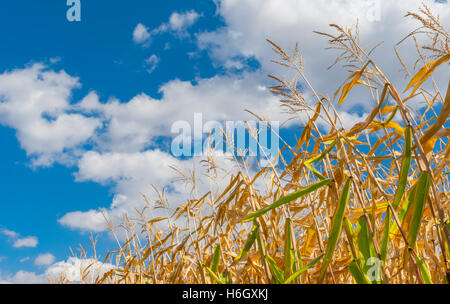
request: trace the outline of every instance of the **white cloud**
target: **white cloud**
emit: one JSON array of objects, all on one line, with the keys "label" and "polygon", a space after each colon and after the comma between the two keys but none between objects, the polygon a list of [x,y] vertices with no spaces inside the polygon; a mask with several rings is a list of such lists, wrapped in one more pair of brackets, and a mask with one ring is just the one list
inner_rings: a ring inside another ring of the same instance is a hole
[{"label": "white cloud", "polygon": [[[109,209],[96,210],[92,210],[85,212],[72,212],[65,215],[59,220],[60,224],[73,228],[84,230],[97,231],[104,231],[107,229],[105,220],[105,216],[116,224],[119,222],[124,213],[132,214],[135,207],[140,209],[144,207],[145,203],[140,193],[144,193],[149,192],[152,184],[161,189],[170,184],[175,176],[173,171],[169,169],[169,165],[181,166],[182,162],[174,158],[167,153],[157,150],[152,151],[130,153],[107,153],[89,152],[85,154],[78,164],[79,171],[77,174],[77,180],[82,181],[92,181],[103,184],[108,183],[114,185],[115,196]],[[182,189],[175,188],[174,191],[179,193]]]},{"label": "white cloud", "polygon": [[38,274],[21,270],[17,272],[14,276],[10,277],[3,278],[3,280],[0,276],[0,284],[43,284],[48,283],[48,278],[46,274]]},{"label": "white cloud", "polygon": [[[100,149],[83,155],[78,164],[77,179],[113,185],[115,196],[109,209],[101,210],[91,210],[85,213],[69,213],[59,221],[65,225],[74,228],[102,230],[104,226],[98,225],[102,212],[118,220],[124,212],[131,213],[135,207],[141,207],[145,205],[139,193],[149,193],[151,184],[160,189],[167,185],[176,186],[172,182],[175,175],[166,168],[170,164],[177,163],[183,167],[191,167],[196,161],[181,161],[173,158],[167,153],[157,150],[148,150],[158,136],[170,136],[169,125],[176,120],[186,120],[192,125],[193,113],[202,112],[205,120],[240,120],[250,118],[243,110],[248,109],[269,119],[284,120],[280,112],[278,97],[273,96],[263,87],[271,82],[266,79],[265,73],[282,74],[286,71],[269,62],[275,57],[265,38],[271,38],[290,51],[298,40],[306,62],[306,74],[318,91],[331,96],[347,75],[343,69],[326,70],[337,54],[326,50],[327,41],[311,31],[329,31],[328,24],[333,23],[351,26],[359,16],[362,44],[384,42],[374,58],[393,80],[404,84],[402,76],[397,70],[399,66],[391,47],[417,26],[417,22],[403,17],[408,10],[416,11],[422,1],[384,1],[381,7],[379,22],[373,21],[374,11],[365,1],[358,2],[342,0],[328,1],[287,0],[282,3],[277,0],[221,0],[219,4],[218,14],[223,18],[225,26],[214,31],[197,34],[199,47],[208,51],[217,64],[230,69],[242,69],[249,58],[255,58],[262,65],[259,70],[237,74],[231,73],[206,79],[197,79],[195,83],[177,80],[171,81],[161,86],[162,99],[157,100],[142,94],[123,104],[115,99],[102,104],[94,92],[79,105],[84,111],[100,113],[108,122],[105,132],[96,139]],[[363,113],[348,113],[347,105],[339,109],[347,128],[362,120],[371,101],[353,97],[351,106],[360,105]],[[151,32],[159,33],[183,28],[182,24],[191,24],[195,17],[185,18],[173,14],[172,22],[165,23]],[[176,188],[168,194],[172,206],[183,202],[190,194],[180,188]],[[435,11],[439,11],[443,17],[449,14],[449,5],[426,1]],[[406,49],[406,59],[415,56],[412,49]],[[90,219],[89,223],[82,219]],[[448,77],[442,77],[446,82]]]},{"label": "white cloud", "polygon": [[11,230],[5,229],[1,230],[0,232],[3,234],[9,237],[14,238],[16,238],[20,235],[16,232]]},{"label": "white cloud", "polygon": [[[250,109],[263,116],[274,119],[281,116],[277,98],[268,94],[261,88],[258,74],[243,73],[238,77],[231,75],[218,76],[208,79],[198,79],[195,84],[188,81],[173,80],[163,85],[160,90],[162,99],[154,99],[144,94],[138,95],[126,103],[113,99],[102,103],[94,91],[77,103],[69,103],[68,98],[71,94],[70,86],[56,86],[63,78],[74,87],[73,78],[62,72],[42,71],[43,67],[32,66],[25,69],[3,74],[3,91],[17,93],[17,90],[6,85],[19,75],[30,82],[41,82],[28,87],[28,93],[21,98],[12,98],[12,94],[0,105],[0,109],[8,104],[16,103],[6,112],[9,116],[20,117],[21,107],[31,105],[37,108],[28,116],[40,124],[47,108],[42,105],[47,99],[35,103],[36,96],[49,96],[60,110],[54,114],[57,118],[77,115],[80,121],[85,121],[81,127],[75,122],[69,124],[72,129],[61,132],[61,136],[53,136],[48,143],[46,134],[39,134],[50,130],[36,130],[28,129],[26,120],[22,123],[15,121],[11,126],[17,129],[18,133],[33,132],[34,136],[21,137],[21,144],[31,156],[36,155],[34,165],[50,165],[53,161],[63,162],[70,158],[70,164],[78,165],[77,181],[93,181],[114,186],[115,196],[110,208],[106,209],[107,216],[118,220],[124,212],[133,212],[135,207],[143,207],[144,203],[140,193],[148,193],[154,184],[159,190],[170,183],[176,175],[167,167],[172,164],[191,167],[191,161],[181,162],[165,152],[154,149],[156,139],[161,136],[171,137],[171,124],[178,120],[186,120],[192,124],[195,112],[203,113],[204,122],[211,120],[234,120],[255,119],[244,110]],[[58,221],[63,225],[83,230],[102,231],[106,229],[105,221],[101,210],[91,210],[86,212],[76,211],[67,214]],[[186,194],[181,190],[175,189],[175,204],[186,198]],[[89,141],[93,146],[94,151],[83,151],[82,146]],[[74,131],[84,135],[75,140],[71,135]],[[20,241],[16,245],[33,245],[30,238],[28,242]],[[53,77],[53,83],[46,82],[44,77]],[[10,122],[0,115],[0,122]],[[54,94],[59,88],[65,94]],[[105,127],[97,129],[101,124]]]},{"label": "white cloud", "polygon": [[196,11],[192,10],[184,13],[173,12],[171,16],[170,16],[168,25],[172,31],[185,31],[186,29],[194,24],[200,16]]},{"label": "white cloud", "polygon": [[[112,204],[108,209],[92,210],[83,213],[75,212],[66,214],[59,222],[68,227],[82,230],[105,231],[106,227],[103,214],[109,219],[115,228],[120,224],[123,215],[127,214],[131,217],[136,217],[135,209],[141,210],[145,207],[149,207],[144,200],[141,194],[145,194],[152,202],[158,198],[151,186],[155,186],[159,190],[166,189],[166,196],[169,207],[173,209],[185,202],[191,195],[190,188],[175,180],[180,176],[168,166],[174,166],[183,170],[195,168],[197,185],[199,192],[204,193],[214,188],[207,179],[207,170],[200,162],[200,157],[192,160],[178,160],[167,153],[157,150],[142,152],[132,153],[102,153],[92,152],[86,153],[79,163],[79,171],[76,179],[83,181],[94,181],[98,183],[109,183],[113,185],[115,194]],[[217,157],[217,164],[226,168],[230,172],[219,172],[218,180],[222,180],[224,175],[236,171],[235,164],[230,160],[224,157]],[[166,210],[160,209],[155,210],[151,206],[145,213],[149,218],[153,217],[166,216]],[[165,223],[161,223],[160,229],[164,228]]]},{"label": "white cloud", "polygon": [[[113,264],[103,263],[93,259],[81,259],[72,257],[65,261],[57,262],[49,267],[46,272],[53,282],[60,282],[81,283],[83,275],[87,275],[84,279],[84,283],[93,283],[96,278],[103,277],[104,274],[114,268]],[[88,271],[82,275],[81,273],[85,271],[89,267]]]},{"label": "white cloud", "polygon": [[[103,213],[117,225],[124,213],[134,214],[135,208],[141,209],[146,205],[140,193],[154,195],[151,186],[154,185],[158,190],[170,185],[171,191],[167,194],[172,207],[184,202],[190,194],[188,190],[172,181],[178,176],[169,168],[169,164],[184,168],[191,168],[194,163],[198,171],[201,166],[198,159],[182,161],[173,157],[169,153],[151,147],[156,139],[161,136],[168,137],[173,136],[170,132],[172,123],[179,120],[186,120],[193,126],[194,113],[203,113],[203,123],[212,120],[222,121],[229,120],[253,120],[256,119],[244,111],[248,109],[270,120],[281,120],[282,116],[277,97],[268,94],[266,89],[261,85],[263,76],[256,72],[243,72],[240,76],[232,75],[217,76],[209,79],[198,79],[195,84],[188,81],[173,80],[163,85],[160,90],[162,95],[161,99],[154,99],[144,94],[139,95],[127,102],[112,99],[102,103],[95,92],[88,94],[81,102],[73,104],[71,110],[83,115],[94,117],[105,127],[89,139],[94,145],[94,151],[80,151],[76,164],[78,168],[76,181],[91,181],[113,187],[114,198],[109,208],[76,211],[70,212],[59,219],[59,223],[69,228],[95,232],[105,231],[107,227]],[[57,159],[62,157],[57,155]]]},{"label": "white cloud", "polygon": [[88,152],[84,154],[78,165],[79,171],[76,178],[81,181],[91,180],[100,183],[106,182],[112,180],[146,179],[150,170],[154,170],[156,177],[165,182],[170,175],[165,164],[172,161],[175,166],[181,162],[165,153],[155,149],[151,151],[132,153],[106,153],[102,154],[95,152]]},{"label": "white cloud", "polygon": [[54,263],[54,256],[46,254],[42,256],[41,260],[38,266],[48,266],[43,274],[38,274],[21,270],[12,275],[5,276],[0,273],[0,284],[46,284],[50,282],[55,283],[82,283],[82,276],[85,276],[83,283],[93,283],[97,278],[102,277],[107,272],[115,268],[114,265],[107,263],[103,263],[93,259],[82,259],[74,257],[67,259],[67,261],[61,261]]},{"label": "white cloud", "polygon": [[100,126],[97,119],[83,116],[76,113],[67,113],[72,110],[69,100],[73,89],[79,86],[78,79],[71,77],[63,71],[57,72],[46,70],[45,66],[36,64],[25,69],[19,69],[4,73],[0,75],[0,123],[16,130],[18,139],[22,147],[33,160],[34,165],[49,165],[57,159],[62,162],[68,160],[63,157],[68,157],[81,144],[86,142],[93,134],[96,128]]},{"label": "white cloud", "polygon": [[44,253],[46,254],[41,254],[37,256],[34,262],[36,266],[48,266],[52,264],[55,260],[55,256],[50,253]]},{"label": "white cloud", "polygon": [[194,113],[203,113],[204,120],[238,120],[251,119],[250,115],[244,111],[249,109],[262,116],[275,120],[280,118],[281,114],[278,99],[260,88],[261,75],[254,73],[244,73],[240,76],[218,76],[207,79],[198,79],[196,85],[188,81],[173,80],[160,87],[161,99],[154,99],[144,94],[138,95],[127,102],[121,102],[115,99],[109,100],[105,103],[99,101],[97,94],[93,92],[84,98],[76,107],[86,113],[97,113],[104,121],[106,128],[94,138],[101,150],[116,152],[135,152],[144,150],[157,138],[161,136],[171,136],[170,127],[175,121],[184,120],[193,123]]},{"label": "white cloud", "polygon": [[74,229],[79,229],[83,231],[101,232],[107,229],[105,218],[101,210],[91,210],[86,212],[76,211],[65,214],[62,218],[57,221],[62,225]]},{"label": "white cloud", "polygon": [[[374,46],[380,42],[385,42],[374,54],[375,60],[393,83],[404,89],[406,83],[402,74],[398,72],[400,66],[393,49],[394,45],[414,29],[420,26],[416,20],[404,17],[408,11],[417,11],[423,0],[398,1],[394,0],[373,1],[327,0],[310,1],[306,0],[268,0],[264,1],[254,0],[218,0],[218,14],[223,18],[225,26],[211,32],[204,32],[197,35],[199,48],[208,50],[218,65],[235,67],[236,63],[229,64],[238,58],[256,58],[261,65],[261,72],[284,75],[288,72],[269,61],[276,57],[265,39],[270,38],[291,53],[297,41],[305,61],[305,73],[318,92],[332,97],[335,91],[347,76],[346,69],[337,67],[328,72],[327,67],[334,62],[338,52],[323,49],[327,46],[327,39],[314,33],[313,30],[325,32],[331,31],[328,25],[333,23],[345,26],[353,25],[359,17],[361,40],[363,46],[370,44]],[[425,1],[433,11],[441,15],[441,20],[448,28],[450,20],[450,5],[446,3],[436,3],[432,0]],[[399,49],[407,63],[412,63],[417,56],[413,42],[411,41]],[[343,109],[347,110],[356,103],[366,108],[373,105],[373,101],[359,95],[351,94],[352,102],[344,104]],[[444,69],[440,69],[436,75],[439,84],[446,88],[448,78]],[[374,15],[379,7],[379,21],[374,21]]]},{"label": "white cloud", "polygon": [[29,247],[34,248],[37,246],[38,242],[38,238],[33,236],[28,237],[20,238],[19,238],[14,241],[13,246],[13,247],[18,248]]},{"label": "white cloud", "polygon": [[2,229],[1,231],[0,229],[0,233],[9,237],[12,242],[13,240],[13,247],[17,248],[28,247],[36,247],[38,243],[38,238],[34,236],[22,237],[21,237],[19,233],[11,230],[6,229]]},{"label": "white cloud", "polygon": [[151,30],[146,26],[144,24],[140,23],[136,26],[133,32],[133,39],[135,43],[140,44],[144,46],[149,46],[151,41],[152,37],[164,33],[171,33],[181,38],[188,36],[187,29],[193,25],[201,16],[200,14],[193,10],[183,12],[173,12],[169,18],[168,22],[163,23],[155,29]]},{"label": "white cloud", "polygon": [[[275,56],[264,38],[271,38],[289,50],[298,40],[306,62],[306,73],[315,87],[322,93],[332,95],[347,74],[338,68],[328,72],[326,68],[333,62],[336,54],[325,50],[326,40],[312,33],[312,30],[328,31],[328,23],[352,24],[359,15],[362,43],[386,41],[375,57],[391,78],[401,83],[403,79],[397,71],[398,67],[392,46],[418,24],[414,20],[402,19],[407,10],[417,10],[420,0],[400,1],[387,0],[383,3],[380,22],[369,21],[367,8],[360,2],[339,0],[327,1],[285,0],[281,5],[279,0],[221,0],[218,11],[224,22],[224,27],[197,35],[199,47],[208,51],[216,63],[230,70],[243,68],[248,58],[255,58],[261,65],[261,69],[252,72],[230,73],[192,82],[175,79],[164,84],[160,87],[161,99],[156,99],[141,93],[128,101],[112,99],[102,102],[94,91],[77,103],[68,103],[72,90],[79,86],[79,81],[63,72],[47,71],[41,64],[0,75],[0,122],[16,129],[22,146],[39,166],[69,160],[79,168],[75,178],[79,181],[90,181],[111,186],[115,197],[108,208],[76,211],[68,213],[59,219],[59,223],[70,228],[101,232],[107,229],[102,212],[117,223],[124,213],[132,213],[146,204],[139,193],[152,194],[151,185],[159,189],[169,185],[168,197],[172,207],[184,202],[189,195],[189,190],[173,182],[175,175],[167,166],[174,165],[185,168],[201,167],[197,159],[182,161],[155,147],[158,137],[171,136],[170,127],[176,120],[186,120],[193,126],[194,112],[202,113],[204,120],[234,120],[255,119],[243,110],[248,109],[268,119],[282,120],[286,117],[280,113],[279,98],[270,94],[264,86],[270,83],[266,78],[265,73],[285,74],[269,61]],[[136,28],[132,36],[137,43],[148,43],[152,36],[164,32],[181,34],[199,18],[197,13],[174,13],[165,24],[151,31],[141,23]],[[341,111],[347,127],[363,119],[359,114],[347,113],[345,104]],[[427,1],[448,23],[449,8],[448,4],[434,4]],[[361,104],[364,112],[370,101],[366,99],[357,100],[349,105]],[[93,146],[93,151],[85,151],[80,147],[89,141]],[[413,55],[409,49],[402,49],[410,59]],[[225,159],[220,159],[229,167]]]},{"label": "white cloud", "polygon": [[160,58],[154,54],[149,57],[149,58],[145,60],[146,68],[146,69],[149,74],[153,73],[153,71],[157,68],[160,61]]},{"label": "white cloud", "polygon": [[141,23],[139,23],[135,28],[133,32],[133,38],[134,42],[138,44],[142,44],[149,41],[151,35],[150,35],[148,27],[147,27]]}]

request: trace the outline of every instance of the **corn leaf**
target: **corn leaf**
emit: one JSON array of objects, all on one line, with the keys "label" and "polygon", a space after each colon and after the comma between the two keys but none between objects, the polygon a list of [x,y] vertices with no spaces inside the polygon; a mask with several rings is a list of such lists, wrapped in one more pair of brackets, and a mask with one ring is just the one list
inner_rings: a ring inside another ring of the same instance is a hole
[{"label": "corn leaf", "polygon": [[350,195],[350,191],[352,180],[353,179],[349,178],[344,185],[337,208],[335,214],[333,218],[332,225],[328,240],[325,256],[320,272],[318,283],[322,283],[327,270],[327,268],[332,259],[335,248],[340,236],[342,229],[344,216],[346,208],[348,204]]},{"label": "corn leaf", "polygon": [[255,241],[258,236],[259,230],[259,226],[255,221],[255,225],[254,225],[249,237],[246,242],[243,249],[240,252],[235,258],[232,265],[236,264],[240,259],[246,255],[251,248]]},{"label": "corn leaf", "polygon": [[285,197],[281,198],[275,202],[271,205],[263,208],[245,217],[242,221],[249,221],[259,217],[263,215],[269,211],[277,208],[294,200],[313,192],[322,187],[329,184],[331,181],[331,179],[325,179],[304,188],[300,190],[285,196]]},{"label": "corn leaf", "polygon": [[215,249],[212,264],[211,269],[215,272],[217,271],[220,259],[220,244],[217,244],[215,247]]},{"label": "corn leaf", "polygon": [[423,213],[427,199],[431,180],[431,175],[428,171],[423,171],[419,177],[415,193],[414,200],[414,210],[409,229],[408,241],[411,248],[414,248],[417,238],[418,233],[422,222]]},{"label": "corn leaf", "polygon": [[344,226],[345,232],[347,236],[348,241],[351,248],[353,259],[358,259],[359,256],[356,249],[357,247],[356,243],[356,239],[354,231],[352,224],[348,218],[346,217],[344,220]]},{"label": "corn leaf", "polygon": [[421,138],[420,141],[423,146],[427,146],[425,145],[431,146],[431,149],[428,146],[428,150],[433,150],[432,149],[435,143],[429,143],[433,138],[441,129],[441,128],[445,123],[447,121],[450,114],[450,80],[449,82],[447,92],[443,106],[438,117],[434,123]]},{"label": "corn leaf", "polygon": [[292,248],[291,227],[291,219],[287,217],[285,227],[285,242],[284,246],[285,256],[285,264],[284,277],[288,277],[291,274],[292,270],[293,263],[292,254]]},{"label": "corn leaf", "polygon": [[358,244],[358,248],[360,253],[361,267],[363,272],[366,273],[369,271],[370,267],[367,263],[371,258],[377,257],[373,242],[369,232],[369,227],[365,216],[361,216],[358,221],[357,228]]},{"label": "corn leaf", "polygon": [[[411,126],[407,126],[405,133],[405,145],[404,156],[403,161],[401,167],[398,185],[395,193],[394,200],[392,205],[395,210],[401,201],[406,188],[407,180],[410,169],[412,153],[412,130]],[[381,258],[384,262],[386,260],[387,256],[389,241],[389,234],[391,222],[391,212],[388,208],[386,215],[382,241],[380,252]]]},{"label": "corn leaf", "polygon": [[360,263],[361,262],[353,260],[349,265],[349,270],[352,275],[354,279],[357,284],[372,284],[367,277],[363,272],[359,265]]},{"label": "corn leaf", "polygon": [[414,255],[414,258],[418,266],[422,277],[425,284],[433,284],[431,277],[430,271],[429,271],[428,267],[425,262],[416,255]]},{"label": "corn leaf", "polygon": [[414,86],[412,93],[413,94],[426,80],[436,69],[438,67],[442,64],[450,60],[450,54],[447,54],[442,57],[438,59],[428,63],[417,72],[415,76],[411,79],[406,89],[405,88],[405,92]]},{"label": "corn leaf", "polygon": [[[400,210],[398,213],[398,215],[400,223],[403,223],[406,218],[406,215],[411,212],[410,211],[413,205],[415,193],[415,189],[417,188],[417,182],[411,189],[408,195],[404,201]],[[396,225],[392,225],[390,231],[391,235],[397,232],[398,228],[398,226]]]},{"label": "corn leaf", "polygon": [[289,277],[284,281],[284,284],[288,284],[294,280],[300,275],[315,265],[324,255],[323,254],[316,258],[308,264],[297,271]]},{"label": "corn leaf", "polygon": [[212,279],[212,280],[216,281],[217,284],[223,284],[223,282],[212,269],[206,266],[205,268],[206,268],[209,274]]},{"label": "corn leaf", "polygon": [[275,261],[268,255],[267,254],[266,258],[269,265],[271,271],[273,275],[276,279],[278,284],[283,284],[284,282],[284,278],[283,273],[278,266],[277,266]]},{"label": "corn leaf", "polygon": [[346,98],[351,89],[356,85],[363,74],[369,62],[361,69],[361,70],[355,73],[355,75],[352,80],[348,83],[342,88],[342,92],[340,98],[338,102],[338,104],[342,104],[343,102]]}]

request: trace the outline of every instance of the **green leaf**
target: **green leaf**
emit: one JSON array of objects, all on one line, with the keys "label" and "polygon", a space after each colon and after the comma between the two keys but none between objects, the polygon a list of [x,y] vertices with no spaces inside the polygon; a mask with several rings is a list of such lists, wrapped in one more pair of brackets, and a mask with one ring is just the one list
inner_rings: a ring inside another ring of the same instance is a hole
[{"label": "green leaf", "polygon": [[320,256],[316,258],[308,264],[300,269],[290,276],[284,281],[284,284],[288,284],[294,280],[300,275],[315,265],[324,255],[325,254],[321,254]]},{"label": "green leaf", "polygon": [[349,265],[349,270],[355,280],[356,283],[359,284],[372,284],[367,277],[363,272],[360,267],[359,265],[359,261],[355,261],[354,259]]},{"label": "green leaf", "polygon": [[383,233],[382,241],[380,251],[381,260],[384,261],[386,261],[390,236],[389,232],[390,228],[391,216],[391,212],[389,208],[388,207],[386,214],[385,223]]},{"label": "green leaf", "polygon": [[320,180],[325,180],[326,178],[310,164],[306,163],[304,164],[306,168],[310,170],[314,175],[315,176]]},{"label": "green leaf", "polygon": [[397,208],[404,194],[407,182],[408,174],[410,170],[411,161],[412,153],[412,126],[407,126],[405,133],[405,148],[404,157],[401,168],[398,187],[397,187],[393,203],[392,205],[394,209],[398,209]]},{"label": "green leaf", "polygon": [[285,255],[285,264],[284,277],[288,277],[292,272],[293,261],[292,256],[292,248],[291,227],[291,219],[287,217],[285,227],[285,243],[284,247]]},{"label": "green leaf", "polygon": [[427,171],[423,171],[419,177],[415,193],[414,200],[414,207],[413,214],[409,228],[408,242],[411,248],[414,248],[419,230],[422,222],[423,213],[427,199],[430,186],[431,178],[431,174]]},{"label": "green leaf", "polygon": [[222,284],[232,284],[232,280],[231,273],[228,271],[223,271],[221,275],[222,279],[222,281],[221,279]]},{"label": "green leaf", "polygon": [[425,262],[424,262],[416,255],[414,255],[414,258],[418,266],[422,277],[425,284],[433,284],[431,277],[430,271],[429,271],[428,267]]},{"label": "green leaf", "polygon": [[399,108],[397,107],[399,106],[397,106],[388,118],[383,124],[386,125],[390,123],[390,120],[391,122],[397,113]]},{"label": "green leaf", "polygon": [[276,279],[279,284],[283,284],[284,282],[284,278],[283,273],[276,264],[274,260],[268,255],[267,254],[266,258],[269,265],[271,271],[273,275]]},{"label": "green leaf", "polygon": [[[395,194],[393,203],[392,207],[396,210],[402,198],[406,188],[407,180],[410,169],[412,153],[412,126],[407,126],[405,133],[405,147],[404,156],[400,172],[399,181]],[[381,258],[384,262],[386,260],[387,256],[389,240],[390,233],[389,235],[392,216],[389,207],[386,213],[385,224],[380,252]]]},{"label": "green leaf", "polygon": [[311,164],[317,162],[321,160],[327,155],[328,155],[337,143],[337,140],[335,140],[330,143],[330,144],[322,153],[306,161],[305,164]]},{"label": "green leaf", "polygon": [[357,251],[356,248],[357,248],[356,239],[354,231],[352,224],[348,218],[346,216],[344,219],[344,227],[347,238],[349,242],[350,247],[351,247],[353,259],[358,259]]},{"label": "green leaf", "polygon": [[[402,207],[398,213],[398,217],[401,224],[404,220],[406,216],[412,207],[414,199],[415,193],[415,191],[417,187],[417,182],[411,189],[407,197],[404,202],[403,201]],[[391,236],[394,233],[398,230],[398,226],[396,225],[392,225],[390,231]]]},{"label": "green leaf", "polygon": [[220,279],[212,269],[206,266],[205,267],[209,273],[209,274],[212,279],[213,280],[217,282],[215,283],[222,284],[223,284],[222,280]]},{"label": "green leaf", "polygon": [[333,254],[338,241],[341,234],[343,224],[344,214],[349,201],[352,178],[347,179],[342,191],[338,205],[333,218],[332,224],[331,231],[329,235],[328,240],[324,261],[321,268],[318,283],[322,283],[326,273],[328,266],[332,259]]},{"label": "green leaf", "polygon": [[255,220],[255,225],[254,225],[249,237],[246,242],[243,249],[240,252],[235,258],[232,265],[236,264],[242,257],[246,255],[251,248],[255,241],[258,236],[259,232],[259,225],[258,225]]},{"label": "green leaf", "polygon": [[366,264],[369,259],[377,256],[375,250],[372,240],[370,236],[368,224],[365,216],[361,216],[358,220],[357,230],[358,240],[358,248],[361,254],[361,263],[363,272],[367,273],[369,267]]},{"label": "green leaf", "polygon": [[285,197],[281,198],[275,202],[271,205],[263,208],[245,217],[242,221],[249,221],[259,217],[263,215],[270,210],[275,209],[294,200],[304,196],[328,184],[333,180],[329,179],[325,179],[304,188],[300,190],[285,196]]},{"label": "green leaf", "polygon": [[211,269],[215,272],[217,271],[220,259],[220,244],[217,244],[215,247],[215,249],[212,264]]}]

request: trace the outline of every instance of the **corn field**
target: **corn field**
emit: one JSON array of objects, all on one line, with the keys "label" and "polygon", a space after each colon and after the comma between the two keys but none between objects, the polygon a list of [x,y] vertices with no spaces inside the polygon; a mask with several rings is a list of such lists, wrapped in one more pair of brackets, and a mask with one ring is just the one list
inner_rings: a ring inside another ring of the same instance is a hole
[{"label": "corn field", "polygon": [[[317,32],[318,39],[327,38],[331,51],[339,52],[334,64],[343,65],[349,70],[342,83],[329,85],[340,86],[332,98],[320,94],[309,80],[304,68],[307,63],[297,45],[292,55],[268,39],[269,45],[274,49],[275,63],[285,67],[292,77],[269,75],[273,82],[271,92],[281,97],[280,105],[292,118],[307,117],[307,122],[296,134],[296,145],[283,144],[277,163],[265,168],[244,157],[233,159],[237,169],[226,175],[226,187],[218,186],[206,193],[196,193],[175,209],[170,209],[163,192],[159,192],[159,200],[148,204],[167,209],[167,217],[124,221],[129,236],[116,251],[108,253],[105,261],[113,259],[117,266],[103,276],[96,278],[96,283],[207,284],[405,284],[440,284],[448,282],[449,271],[450,220],[449,141],[450,85],[439,89],[432,75],[439,69],[448,71],[450,33],[424,5],[418,13],[408,13],[406,17],[416,19],[419,28],[399,42],[414,41],[417,51],[417,63],[412,67],[407,67],[398,49],[394,48],[400,68],[408,77],[408,87],[397,87],[383,72],[371,56],[374,50],[360,47],[358,25],[346,28],[332,24],[328,33]],[[346,130],[336,107],[349,101],[352,91],[356,87],[364,89],[367,96],[376,100],[376,104],[364,121],[357,122]],[[211,172],[220,170],[213,157],[208,157],[203,162]],[[180,173],[184,181],[195,189],[195,175]],[[418,101],[426,103],[420,110],[412,105]],[[169,229],[157,229],[162,222]]]}]

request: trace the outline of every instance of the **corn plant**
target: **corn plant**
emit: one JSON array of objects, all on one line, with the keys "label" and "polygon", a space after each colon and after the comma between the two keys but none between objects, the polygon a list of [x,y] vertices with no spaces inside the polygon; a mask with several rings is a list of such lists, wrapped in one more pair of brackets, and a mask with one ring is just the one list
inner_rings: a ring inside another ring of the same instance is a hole
[{"label": "corn plant", "polygon": [[[332,98],[320,94],[309,80],[304,68],[306,64],[297,45],[292,56],[273,41],[267,40],[278,58],[273,61],[295,73],[290,80],[269,74],[274,83],[270,90],[281,97],[280,105],[293,117],[307,117],[307,122],[296,136],[295,146],[286,145],[278,156],[280,164],[262,167],[244,158],[234,159],[238,170],[227,175],[227,185],[205,193],[195,193],[174,210],[169,208],[163,193],[157,203],[168,210],[168,217],[148,219],[133,223],[125,222],[125,226],[134,228],[119,249],[107,255],[116,257],[118,268],[97,279],[97,283],[200,283],[223,284],[236,283],[311,284],[322,283],[343,284],[448,283],[449,266],[450,224],[449,164],[450,152],[448,120],[450,111],[450,81],[448,88],[438,88],[432,76],[437,69],[446,69],[450,59],[449,32],[425,6],[417,13],[408,13],[408,18],[414,18],[421,26],[399,43],[409,40],[416,42],[418,54],[415,71],[407,67],[396,47],[399,63],[409,79],[408,85],[401,88],[391,81],[371,57],[374,50],[360,46],[357,26],[346,28],[332,24],[330,33],[316,32],[329,40],[330,48],[340,52],[335,63],[344,65],[351,70]],[[346,129],[336,107],[349,101],[355,87],[362,87],[377,103],[365,119]],[[426,108],[417,111],[412,103],[418,100],[427,102]],[[421,34],[429,38],[429,44],[420,46],[416,38]],[[166,221],[171,229],[159,230],[155,224]],[[195,174],[183,176],[190,185],[195,185]],[[211,156],[204,161],[211,168],[218,168]],[[184,219],[190,227],[176,226],[179,219]]]}]

